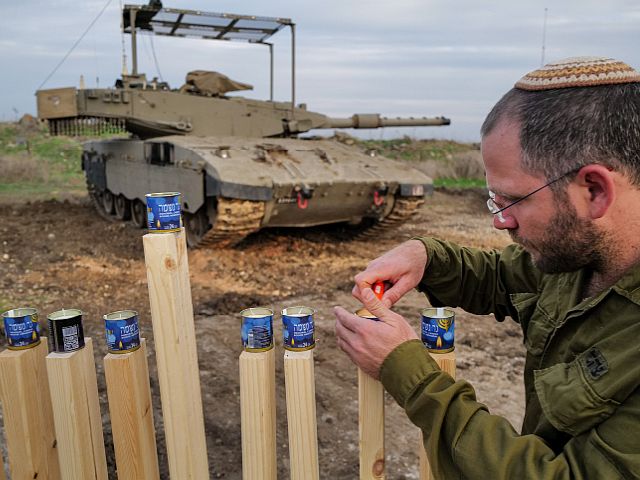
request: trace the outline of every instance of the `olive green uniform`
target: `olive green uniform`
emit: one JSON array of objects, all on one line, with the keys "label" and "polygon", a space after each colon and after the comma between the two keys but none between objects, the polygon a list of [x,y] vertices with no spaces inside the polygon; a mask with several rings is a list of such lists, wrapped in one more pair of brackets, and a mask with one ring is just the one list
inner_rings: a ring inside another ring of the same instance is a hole
[{"label": "olive green uniform", "polygon": [[381,369],[381,381],[414,423],[422,429],[429,458],[436,478],[449,479],[599,479],[640,478],[640,268],[633,269],[614,285],[593,297],[583,299],[581,295],[588,280],[586,271],[545,275],[532,266],[530,255],[520,246],[512,245],[499,252],[463,248],[451,243],[432,239],[420,239],[426,245],[429,261],[419,288],[426,293],[433,305],[458,307],[475,314],[494,314],[498,321],[510,316],[522,326],[527,353],[524,373],[526,404],[522,433],[518,434],[506,419],[490,414],[485,406],[477,402],[472,386],[464,381],[456,381],[439,369],[418,340],[409,341],[396,348],[385,360]]}]

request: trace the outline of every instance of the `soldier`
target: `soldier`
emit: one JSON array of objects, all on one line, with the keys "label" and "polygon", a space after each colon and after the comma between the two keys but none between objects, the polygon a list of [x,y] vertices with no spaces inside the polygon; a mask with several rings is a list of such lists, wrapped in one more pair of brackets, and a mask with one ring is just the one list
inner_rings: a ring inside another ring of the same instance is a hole
[{"label": "soldier", "polygon": [[[368,374],[378,379],[421,429],[433,472],[437,478],[501,479],[538,478],[596,479],[640,478],[640,220],[640,74],[623,62],[605,58],[581,57],[550,64],[524,76],[492,109],[481,128],[482,152],[489,192],[488,206],[496,229],[506,229],[515,243],[500,251],[482,251],[431,238],[411,239],[371,262],[356,278],[353,293],[381,322],[368,321],[335,307],[337,344]],[[458,307],[475,314],[494,314],[498,322],[509,316],[522,326],[527,355],[524,375],[526,410],[520,435],[505,419],[491,414],[476,400],[473,388],[466,381],[456,381],[438,368],[409,324],[389,308],[414,286],[425,293],[432,305]],[[392,284],[379,301],[369,287],[380,280]]]}]

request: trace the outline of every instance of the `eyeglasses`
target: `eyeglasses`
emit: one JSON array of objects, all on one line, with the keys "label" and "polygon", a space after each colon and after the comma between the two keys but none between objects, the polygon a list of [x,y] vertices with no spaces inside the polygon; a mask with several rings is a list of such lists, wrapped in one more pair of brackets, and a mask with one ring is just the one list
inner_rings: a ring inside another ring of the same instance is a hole
[{"label": "eyeglasses", "polygon": [[577,173],[582,167],[579,167],[563,174],[531,192],[517,199],[503,207],[500,206],[496,203],[495,198],[496,194],[492,191],[489,190],[489,198],[487,201],[487,206],[491,214],[496,215],[498,219],[503,224],[506,220],[503,215],[502,212],[516,204],[524,200],[545,188],[571,174]]}]

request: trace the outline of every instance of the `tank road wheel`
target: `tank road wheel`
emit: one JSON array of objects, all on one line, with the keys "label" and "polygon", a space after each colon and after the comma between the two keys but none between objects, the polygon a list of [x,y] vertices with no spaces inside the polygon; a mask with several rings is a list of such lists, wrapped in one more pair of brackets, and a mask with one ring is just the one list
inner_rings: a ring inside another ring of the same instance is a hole
[{"label": "tank road wheel", "polygon": [[103,209],[107,214],[111,215],[114,213],[114,209],[115,199],[113,194],[109,190],[105,190],[102,194],[102,205]]},{"label": "tank road wheel", "polygon": [[209,228],[209,221],[203,207],[195,213],[183,212],[183,219],[186,232],[186,240],[189,248],[196,248],[201,242]]},{"label": "tank road wheel", "polygon": [[134,199],[131,203],[131,217],[133,224],[140,228],[147,228],[147,214],[146,207],[144,203],[138,199]]},{"label": "tank road wheel", "polygon": [[104,202],[104,191],[100,189],[95,185],[87,181],[87,188],[91,202],[100,216],[106,220],[113,221],[113,217],[105,211]]},{"label": "tank road wheel", "polygon": [[117,219],[122,220],[129,220],[131,216],[131,203],[125,196],[121,194],[114,198],[114,203],[115,215]]}]

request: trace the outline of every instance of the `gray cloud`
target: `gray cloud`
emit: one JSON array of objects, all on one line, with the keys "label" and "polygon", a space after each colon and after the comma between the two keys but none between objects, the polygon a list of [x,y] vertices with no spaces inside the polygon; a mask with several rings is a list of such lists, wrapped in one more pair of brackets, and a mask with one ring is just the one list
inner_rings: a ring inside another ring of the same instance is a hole
[{"label": "gray cloud", "polygon": [[[490,107],[522,74],[540,65],[544,9],[548,5],[545,60],[581,55],[600,55],[618,58],[638,68],[640,60],[636,45],[640,5],[633,0],[568,0],[554,4],[531,0],[517,2],[498,0],[493,2],[429,0],[368,0],[309,2],[278,0],[268,2],[221,0],[214,3],[203,0],[164,0],[165,6],[293,18],[297,25],[297,101],[307,103],[311,109],[336,116],[371,111],[393,116],[447,115],[452,118],[452,126],[438,129],[409,129],[408,135],[477,141],[480,123]],[[0,119],[9,120],[25,112],[36,113],[34,92],[107,2],[94,0],[25,0],[3,5],[0,21],[0,56],[6,64],[0,82]],[[247,96],[264,99],[268,94],[268,56],[266,48],[182,39],[176,40],[155,37],[153,43],[164,79],[177,88],[189,69],[215,69],[256,86]],[[119,1],[113,0],[106,11],[72,55],[44,87],[77,85],[81,74],[89,85],[111,86],[122,68]],[[289,100],[289,32],[283,31],[273,38],[276,44],[276,99]],[[153,61],[150,37],[140,41],[140,69],[150,76],[159,75]],[[370,132],[371,138],[399,133]]]}]

